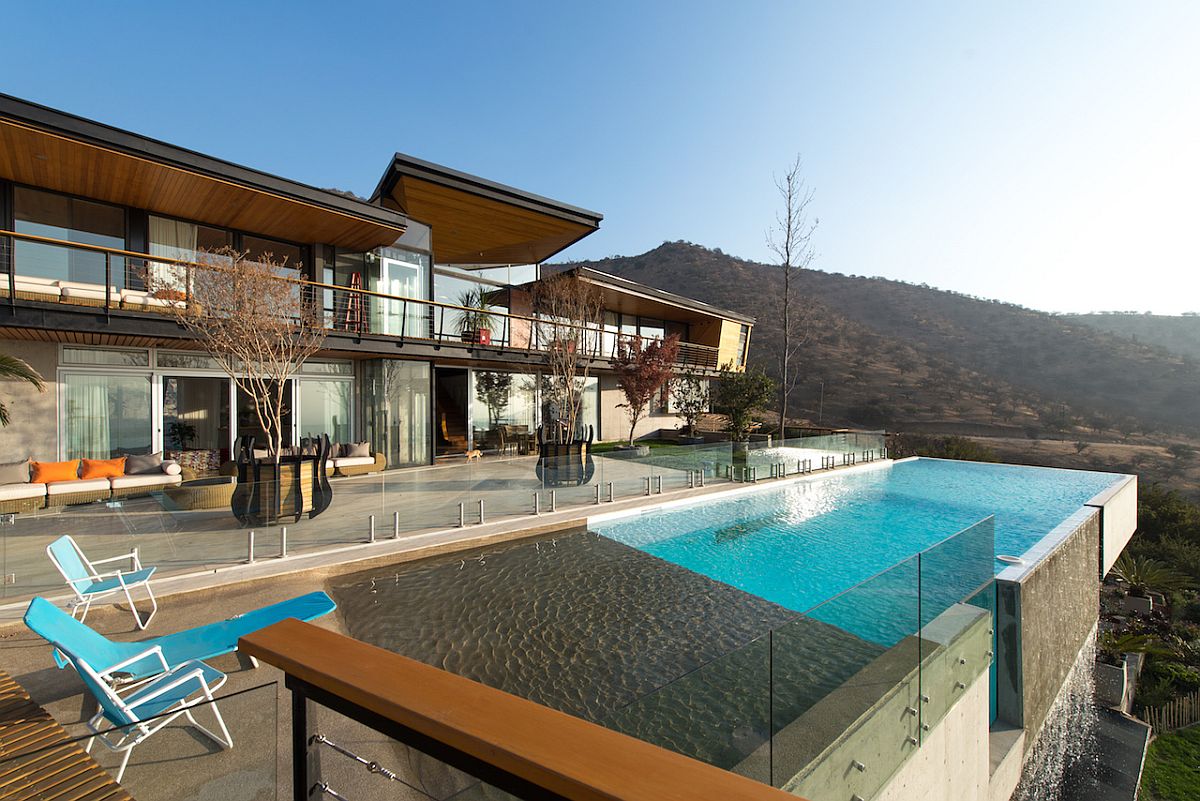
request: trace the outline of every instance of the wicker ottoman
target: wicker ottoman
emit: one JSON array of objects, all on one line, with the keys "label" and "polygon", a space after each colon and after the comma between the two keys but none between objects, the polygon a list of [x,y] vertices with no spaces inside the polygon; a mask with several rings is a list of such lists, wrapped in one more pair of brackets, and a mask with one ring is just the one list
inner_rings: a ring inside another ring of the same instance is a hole
[{"label": "wicker ottoman", "polygon": [[236,478],[227,476],[220,476],[190,481],[163,489],[164,494],[180,510],[189,511],[218,509],[229,509],[233,492],[236,486]]}]

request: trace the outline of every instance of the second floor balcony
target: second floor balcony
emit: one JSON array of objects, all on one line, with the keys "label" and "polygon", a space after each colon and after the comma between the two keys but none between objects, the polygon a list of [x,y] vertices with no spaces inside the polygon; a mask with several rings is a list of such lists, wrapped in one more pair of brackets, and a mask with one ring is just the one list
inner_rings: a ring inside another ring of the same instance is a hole
[{"label": "second floor balcony", "polygon": [[[286,278],[322,309],[326,328],[342,342],[397,341],[459,354],[463,359],[485,354],[519,353],[531,357],[565,345],[578,351],[581,357],[605,362],[614,358],[622,344],[649,338],[606,324],[582,326],[511,311],[512,297],[504,292],[483,294],[475,307],[308,280],[299,272]],[[0,231],[0,297],[11,310],[49,305],[103,316],[105,320],[151,315],[165,319],[190,302],[187,279],[181,282],[182,289],[173,295],[148,291],[144,278],[148,270],[172,269],[184,275],[202,266],[194,262],[23,233]],[[715,371],[728,362],[740,367],[741,355],[721,346],[730,340],[718,319],[705,327],[712,342],[681,341],[676,361],[681,368],[702,372]]]}]

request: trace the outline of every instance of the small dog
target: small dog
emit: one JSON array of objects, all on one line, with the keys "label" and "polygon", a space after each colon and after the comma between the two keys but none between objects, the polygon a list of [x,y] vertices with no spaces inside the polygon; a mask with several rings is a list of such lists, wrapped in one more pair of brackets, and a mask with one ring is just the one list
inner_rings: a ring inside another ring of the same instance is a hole
[{"label": "small dog", "polygon": [[482,458],[482,452],[478,449],[474,449],[466,452],[465,456],[467,461],[471,461],[473,458],[478,460]]}]

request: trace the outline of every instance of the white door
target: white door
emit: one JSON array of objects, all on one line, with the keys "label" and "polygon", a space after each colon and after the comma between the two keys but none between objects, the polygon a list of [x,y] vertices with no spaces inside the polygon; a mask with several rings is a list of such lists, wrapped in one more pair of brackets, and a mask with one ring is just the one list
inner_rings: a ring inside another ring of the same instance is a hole
[{"label": "white door", "polygon": [[[420,303],[406,303],[398,300],[384,300],[379,330],[386,334],[424,337],[428,335],[424,329],[425,305]],[[389,296],[408,298],[420,298],[423,294],[420,282],[420,267],[416,265],[385,257],[381,259],[379,291]]]}]

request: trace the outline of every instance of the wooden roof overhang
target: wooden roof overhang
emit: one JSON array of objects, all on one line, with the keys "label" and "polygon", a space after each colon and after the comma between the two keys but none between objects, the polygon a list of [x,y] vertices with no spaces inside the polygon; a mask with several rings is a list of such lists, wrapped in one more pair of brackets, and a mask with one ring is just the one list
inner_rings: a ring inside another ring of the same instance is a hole
[{"label": "wooden roof overhang", "polygon": [[371,198],[431,227],[434,261],[439,264],[458,265],[532,264],[544,261],[598,229],[603,215],[397,153]]},{"label": "wooden roof overhang", "polygon": [[356,198],[294,182],[5,95],[0,95],[0,178],[175,217],[301,243],[325,243],[353,250],[366,250],[395,243],[408,225],[402,214]]}]

